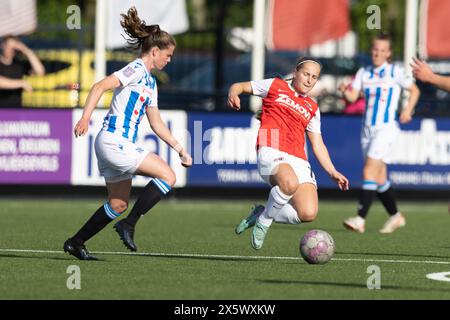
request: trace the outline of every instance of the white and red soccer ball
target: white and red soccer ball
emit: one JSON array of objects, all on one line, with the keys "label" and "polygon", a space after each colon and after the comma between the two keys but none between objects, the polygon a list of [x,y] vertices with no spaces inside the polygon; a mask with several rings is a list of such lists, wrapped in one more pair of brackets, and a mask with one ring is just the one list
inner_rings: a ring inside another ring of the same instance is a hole
[{"label": "white and red soccer ball", "polygon": [[311,264],[323,264],[327,263],[331,259],[334,254],[335,247],[335,243],[333,239],[330,234],[322,230],[315,229],[307,232],[302,238],[300,242],[300,252],[305,261]]}]

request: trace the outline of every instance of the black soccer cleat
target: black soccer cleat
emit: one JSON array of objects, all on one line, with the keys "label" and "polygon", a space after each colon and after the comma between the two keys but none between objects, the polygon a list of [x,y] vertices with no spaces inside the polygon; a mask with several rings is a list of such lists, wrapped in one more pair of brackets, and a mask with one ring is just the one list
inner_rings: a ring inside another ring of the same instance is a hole
[{"label": "black soccer cleat", "polygon": [[69,239],[65,241],[64,246],[63,245],[64,252],[67,252],[80,260],[97,260],[99,259],[91,255],[88,251],[84,245],[77,245],[73,240],[69,238]]},{"label": "black soccer cleat", "polygon": [[114,226],[114,228],[119,235],[121,240],[128,249],[132,251],[137,251],[137,247],[133,240],[134,234],[134,227],[125,222],[124,218],[123,220],[118,221]]}]

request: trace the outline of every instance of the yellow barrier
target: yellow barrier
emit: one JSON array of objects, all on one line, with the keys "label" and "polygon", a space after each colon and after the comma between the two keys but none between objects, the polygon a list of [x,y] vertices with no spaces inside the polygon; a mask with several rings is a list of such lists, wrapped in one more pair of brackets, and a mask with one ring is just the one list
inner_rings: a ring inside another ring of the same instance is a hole
[{"label": "yellow barrier", "polygon": [[[28,107],[73,108],[79,106],[83,106],[95,78],[94,61],[94,52],[90,50],[81,52],[81,58],[78,50],[39,50],[35,52],[41,60],[45,62],[57,62],[67,64],[67,67],[55,72],[49,72],[43,76],[38,76],[32,75],[24,78],[33,86],[33,92],[22,92],[22,103],[24,107]],[[135,58],[134,54],[126,52],[106,52],[107,61],[118,61],[126,63],[130,62]],[[112,92],[108,92],[104,94],[103,105],[108,107],[112,98]]]}]

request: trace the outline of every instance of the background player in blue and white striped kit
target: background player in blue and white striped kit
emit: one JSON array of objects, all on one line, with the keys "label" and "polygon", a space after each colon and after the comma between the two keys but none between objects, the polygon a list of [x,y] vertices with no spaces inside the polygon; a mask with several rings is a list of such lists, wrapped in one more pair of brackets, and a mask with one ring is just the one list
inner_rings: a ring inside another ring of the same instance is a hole
[{"label": "background player in blue and white striped kit", "polygon": [[[401,66],[389,63],[392,53],[392,49],[390,37],[383,34],[374,38],[371,51],[372,65],[359,69],[350,87],[341,84],[340,89],[346,99],[351,102],[356,101],[361,91],[364,95],[366,102],[361,134],[361,143],[364,156],[363,181],[358,206],[357,216],[346,219],[343,224],[348,229],[359,232],[365,232],[365,219],[376,194],[383,204],[390,217],[379,231],[383,233],[390,233],[407,224],[404,215],[398,211],[393,191],[387,175],[387,166],[390,162],[390,156],[392,152],[392,147],[398,136],[400,130],[398,120],[402,123],[411,122],[413,111],[420,95],[418,87],[414,83],[412,77],[407,76],[404,70]],[[398,108],[402,88],[411,92],[406,106],[402,109],[398,119]]]},{"label": "background player in blue and white striped kit", "polygon": [[122,69],[94,84],[87,99],[82,116],[73,130],[76,137],[86,134],[92,113],[104,92],[114,88],[114,94],[109,111],[105,117],[102,129],[98,134],[95,143],[95,150],[101,175],[104,176],[108,193],[108,201],[104,203],[75,235],[64,242],[64,250],[81,260],[96,260],[87,250],[84,243],[127,209],[131,188],[133,175],[141,175],[153,178],[142,191],[128,216],[114,225],[126,247],[133,251],[138,250],[133,239],[135,226],[140,216],[147,212],[165,195],[170,191],[176,180],[175,174],[166,162],[154,153],[150,153],[135,144],[138,127],[145,113],[152,129],[160,138],[178,152],[183,166],[188,167],[192,165],[192,158],[173,136],[162,120],[157,105],[157,87],[155,77],[149,72],[154,68],[161,70],[170,62],[176,43],[172,36],[155,25],[148,26],[138,18],[137,10],[133,7],[123,14],[121,24],[129,38],[128,43],[132,48],[140,50],[140,56]]}]

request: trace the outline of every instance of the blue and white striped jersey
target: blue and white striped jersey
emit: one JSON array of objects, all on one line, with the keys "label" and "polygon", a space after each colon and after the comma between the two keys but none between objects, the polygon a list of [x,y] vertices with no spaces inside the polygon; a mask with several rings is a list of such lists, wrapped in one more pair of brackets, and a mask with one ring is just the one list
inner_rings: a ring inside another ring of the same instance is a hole
[{"label": "blue and white striped jersey", "polygon": [[398,118],[397,113],[402,88],[405,89],[410,88],[413,83],[412,77],[407,76],[402,66],[386,63],[378,67],[370,66],[359,69],[352,83],[352,87],[357,90],[363,92],[366,103],[363,119],[363,125],[371,127],[376,127],[396,123]]},{"label": "blue and white striped jersey", "polygon": [[120,70],[113,73],[121,81],[121,86],[115,89],[110,108],[108,113],[104,119],[103,130],[119,135],[134,143],[137,137],[138,127],[145,112],[148,107],[157,107],[157,87],[156,80],[151,73],[147,71],[144,62],[140,59],[136,59]]}]

